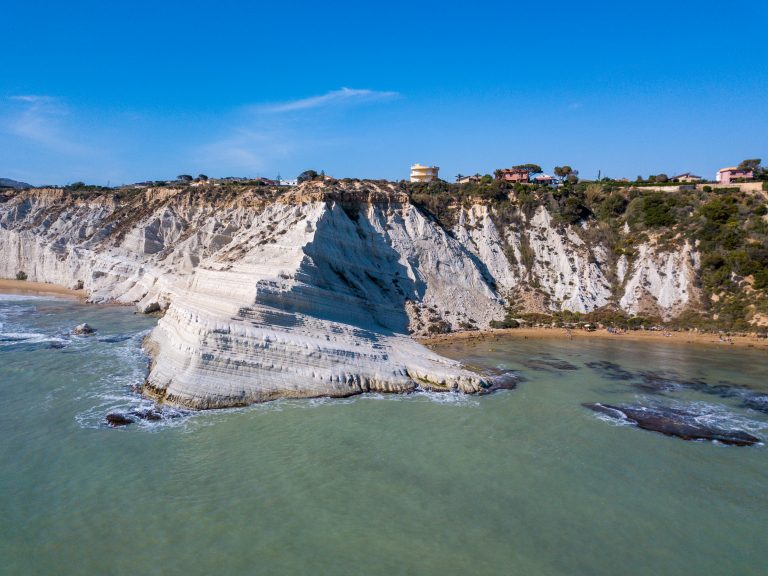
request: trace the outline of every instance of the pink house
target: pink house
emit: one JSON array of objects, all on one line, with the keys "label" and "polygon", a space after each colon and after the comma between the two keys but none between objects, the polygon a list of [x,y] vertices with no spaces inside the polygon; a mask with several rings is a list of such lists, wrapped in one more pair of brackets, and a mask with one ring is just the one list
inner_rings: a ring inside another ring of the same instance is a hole
[{"label": "pink house", "polygon": [[728,167],[718,170],[716,177],[716,182],[724,184],[728,184],[738,179],[751,179],[755,176],[752,170],[742,170],[737,167]]},{"label": "pink house", "polygon": [[511,169],[500,169],[495,172],[496,178],[500,180],[512,182],[526,183],[530,183],[530,175],[528,170],[515,168]]}]

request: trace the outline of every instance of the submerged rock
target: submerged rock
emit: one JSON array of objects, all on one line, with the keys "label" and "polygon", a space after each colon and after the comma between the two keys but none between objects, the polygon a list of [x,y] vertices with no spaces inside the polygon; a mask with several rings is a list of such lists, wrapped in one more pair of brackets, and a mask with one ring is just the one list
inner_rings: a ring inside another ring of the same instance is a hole
[{"label": "submerged rock", "polygon": [[728,430],[697,422],[695,413],[683,410],[666,407],[620,406],[597,403],[584,403],[583,406],[597,412],[616,418],[629,420],[640,428],[688,440],[705,440],[716,441],[726,444],[741,446],[752,445],[761,442],[759,438],[740,430]]},{"label": "submerged rock", "polygon": [[146,408],[142,409],[131,410],[127,412],[111,412],[106,415],[105,419],[108,425],[115,427],[129,425],[141,421],[157,421],[178,418],[187,413],[183,411],[171,409],[167,410],[163,410],[156,408]]},{"label": "submerged rock", "polygon": [[125,414],[116,412],[112,412],[107,414],[105,418],[107,423],[111,426],[115,427],[127,425],[134,423],[135,419]]},{"label": "submerged rock", "polygon": [[116,336],[107,337],[99,339],[100,342],[109,343],[117,343],[125,341],[130,339],[132,337],[129,335],[120,335]]},{"label": "submerged rock", "polygon": [[586,366],[601,373],[601,375],[610,380],[624,381],[633,379],[637,376],[614,362],[606,361],[594,361],[586,363]]},{"label": "submerged rock", "polygon": [[72,335],[93,335],[96,331],[95,329],[86,323],[81,324],[76,326],[72,331]]},{"label": "submerged rock", "polygon": [[747,395],[744,399],[742,405],[747,408],[758,411],[763,413],[768,414],[768,395],[760,394]]},{"label": "submerged rock", "polygon": [[511,389],[515,389],[521,378],[512,372],[504,372],[490,377],[486,379],[488,386],[482,389],[478,394],[488,394],[498,390]]},{"label": "submerged rock", "polygon": [[531,370],[548,371],[556,370],[567,371],[574,371],[579,369],[579,367],[564,360],[552,357],[545,357],[533,357],[521,363]]}]

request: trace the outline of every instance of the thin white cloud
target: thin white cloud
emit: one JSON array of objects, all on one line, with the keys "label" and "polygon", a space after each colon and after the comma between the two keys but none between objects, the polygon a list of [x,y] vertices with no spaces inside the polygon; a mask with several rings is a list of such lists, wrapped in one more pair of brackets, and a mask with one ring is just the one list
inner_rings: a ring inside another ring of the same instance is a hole
[{"label": "thin white cloud", "polygon": [[191,165],[206,166],[216,166],[219,170],[238,175],[252,175],[272,170],[312,151],[340,145],[339,139],[328,136],[327,131],[318,131],[316,126],[309,126],[303,119],[303,114],[317,112],[334,107],[338,108],[399,98],[398,92],[345,88],[302,99],[245,107],[234,111],[232,117],[221,126],[219,137],[191,148],[188,154],[188,160]]},{"label": "thin white cloud", "polygon": [[45,102],[52,102],[55,100],[53,97],[41,95],[15,95],[7,98],[10,100],[30,103],[35,104]]},{"label": "thin white cloud", "polygon": [[64,118],[69,115],[69,109],[55,98],[50,96],[36,95],[17,95],[8,97],[10,101],[18,103],[3,122],[5,130],[12,135],[45,147],[60,154],[77,155],[85,155],[93,153],[92,149],[79,143],[67,133]]},{"label": "thin white cloud", "polygon": [[338,90],[331,91],[321,95],[279,103],[265,105],[257,107],[257,111],[264,113],[278,114],[334,106],[377,101],[392,99],[398,97],[399,93],[392,91],[378,91],[366,89],[354,89],[343,87]]}]

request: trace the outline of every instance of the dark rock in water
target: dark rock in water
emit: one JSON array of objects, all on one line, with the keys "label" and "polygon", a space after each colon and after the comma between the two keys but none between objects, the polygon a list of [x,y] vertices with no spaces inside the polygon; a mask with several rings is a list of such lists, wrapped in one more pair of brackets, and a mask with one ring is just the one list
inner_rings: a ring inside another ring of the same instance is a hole
[{"label": "dark rock in water", "polygon": [[556,370],[570,371],[579,369],[578,367],[564,360],[546,357],[534,357],[522,362],[523,365],[530,369],[535,370],[547,371]]},{"label": "dark rock in water", "polygon": [[631,372],[623,368],[618,364],[608,361],[595,361],[591,362],[587,362],[586,366],[602,373],[602,375],[608,379],[613,380],[625,381],[634,379],[635,375]]},{"label": "dark rock in water", "polygon": [[764,395],[754,394],[756,395],[751,395],[744,398],[742,404],[744,407],[752,409],[763,413],[768,414],[768,395]]},{"label": "dark rock in water", "polygon": [[145,408],[141,409],[132,410],[123,413],[119,412],[112,412],[107,414],[105,418],[109,425],[114,427],[128,425],[142,420],[147,421],[157,421],[178,418],[188,413],[180,410],[169,409]]},{"label": "dark rock in water", "polygon": [[479,394],[488,394],[497,390],[510,389],[515,389],[520,379],[518,376],[511,372],[505,372],[488,378],[489,386],[481,390]]},{"label": "dark rock in water", "polygon": [[659,393],[676,391],[682,389],[682,384],[675,378],[666,374],[648,371],[640,372],[641,381],[633,384],[632,386],[645,392],[654,393]]},{"label": "dark rock in water", "polygon": [[95,329],[86,323],[84,323],[75,327],[72,331],[72,335],[93,335],[96,331]]},{"label": "dark rock in water", "polygon": [[114,336],[102,338],[99,339],[99,342],[112,343],[117,343],[128,340],[132,337],[128,335],[123,335],[121,336]]},{"label": "dark rock in water", "polygon": [[157,421],[163,419],[163,413],[155,409],[145,409],[141,410],[132,411],[130,414],[142,420]]},{"label": "dark rock in water", "polygon": [[120,413],[116,412],[106,414],[106,422],[111,426],[115,427],[128,425],[134,423],[135,421],[134,419],[125,414]]},{"label": "dark rock in water", "polygon": [[616,406],[598,403],[584,403],[583,406],[596,412],[605,414],[614,418],[622,418],[628,420],[641,428],[688,440],[705,440],[716,441],[726,444],[741,446],[753,445],[760,442],[759,438],[740,430],[727,430],[703,424],[696,421],[696,414],[682,410],[664,407]]},{"label": "dark rock in water", "polygon": [[61,342],[52,342],[49,344],[49,348],[54,349],[61,349],[65,348],[65,344]]}]

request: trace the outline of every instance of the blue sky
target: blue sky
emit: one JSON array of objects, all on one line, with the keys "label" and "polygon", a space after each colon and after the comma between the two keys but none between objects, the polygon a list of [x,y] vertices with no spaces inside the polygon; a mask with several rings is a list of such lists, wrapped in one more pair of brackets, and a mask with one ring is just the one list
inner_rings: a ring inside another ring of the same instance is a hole
[{"label": "blue sky", "polygon": [[576,2],[280,2],[143,2],[1,0],[0,11],[3,33],[0,49],[0,175],[37,184],[83,181],[101,184],[172,178],[179,174],[291,177],[310,167],[338,177],[406,178],[411,162],[438,164],[445,179],[533,161],[549,172],[554,165],[570,164],[590,179],[598,174],[633,178],[640,174],[693,171],[711,178],[717,168],[757,156],[768,160],[768,44],[761,30],[768,17],[768,2],[747,0],[716,1]]}]

